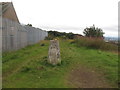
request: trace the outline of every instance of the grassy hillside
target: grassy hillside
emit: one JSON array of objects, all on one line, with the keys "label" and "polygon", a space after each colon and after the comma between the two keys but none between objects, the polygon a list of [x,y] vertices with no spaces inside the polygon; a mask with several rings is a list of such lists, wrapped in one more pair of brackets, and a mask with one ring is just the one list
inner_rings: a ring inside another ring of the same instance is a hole
[{"label": "grassy hillside", "polygon": [[[78,47],[74,44],[70,43],[72,41],[70,40],[61,40],[60,43],[61,56],[62,64],[58,66],[55,67],[48,64],[46,62],[48,54],[49,41],[43,41],[37,44],[29,46],[20,50],[8,53],[4,53],[3,56],[3,87],[6,88],[6,87],[11,88],[45,88],[43,87],[50,88],[68,88],[77,87],[73,84],[69,84],[69,82],[68,78],[71,71],[76,68],[83,66],[92,70],[99,74],[102,74],[105,79],[105,81],[109,83],[112,87],[117,87],[117,83],[118,75],[117,70],[118,72],[118,55],[114,53],[99,51],[101,50],[95,50],[82,47]],[[46,44],[42,46],[41,45],[42,43]]]}]

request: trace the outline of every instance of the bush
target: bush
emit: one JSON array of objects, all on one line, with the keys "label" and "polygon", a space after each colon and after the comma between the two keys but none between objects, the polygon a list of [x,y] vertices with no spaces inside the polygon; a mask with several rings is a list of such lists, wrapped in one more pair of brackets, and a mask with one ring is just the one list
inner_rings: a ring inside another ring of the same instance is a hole
[{"label": "bush", "polygon": [[86,37],[101,37],[102,39],[103,35],[104,34],[105,34],[102,30],[101,28],[96,28],[94,25],[89,28],[85,28],[83,33],[84,33]]},{"label": "bush", "polygon": [[39,45],[41,46],[45,46],[45,44],[43,43],[41,44]]},{"label": "bush", "polygon": [[78,46],[84,46],[88,48],[101,49],[101,50],[114,51],[118,51],[118,46],[114,44],[108,43],[106,43],[103,39],[97,38],[93,38],[81,37],[80,39],[76,39],[75,41]]},{"label": "bush", "polygon": [[22,67],[21,72],[27,72],[31,70],[31,68],[27,67]]},{"label": "bush", "polygon": [[45,37],[45,40],[53,40],[55,38],[51,36],[47,36],[49,37]]}]

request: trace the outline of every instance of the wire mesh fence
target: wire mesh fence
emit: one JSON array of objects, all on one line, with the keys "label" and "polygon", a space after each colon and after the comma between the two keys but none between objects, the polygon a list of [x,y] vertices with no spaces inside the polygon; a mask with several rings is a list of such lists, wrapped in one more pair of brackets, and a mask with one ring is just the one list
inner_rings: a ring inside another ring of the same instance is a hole
[{"label": "wire mesh fence", "polygon": [[29,26],[25,26],[11,20],[4,18],[2,18],[2,50],[3,52],[17,50],[24,47],[28,45],[31,45],[36,43],[40,41],[40,40],[44,40],[47,35],[48,37],[48,35],[47,31],[42,30],[34,27]]}]

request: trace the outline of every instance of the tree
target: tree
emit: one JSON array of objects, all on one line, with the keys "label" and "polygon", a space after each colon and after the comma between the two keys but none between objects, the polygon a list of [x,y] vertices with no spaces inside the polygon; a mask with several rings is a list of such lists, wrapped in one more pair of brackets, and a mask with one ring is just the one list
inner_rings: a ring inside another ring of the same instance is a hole
[{"label": "tree", "polygon": [[[53,38],[59,37],[69,39],[74,39],[75,36],[77,35],[73,33],[71,32],[68,33],[64,32],[52,31],[48,31],[48,38],[49,36],[51,40],[51,36]],[[78,35],[79,35],[81,34],[77,34]]]},{"label": "tree", "polygon": [[67,35],[67,36],[69,39],[73,39],[74,38],[74,34],[71,32],[70,31]]},{"label": "tree", "polygon": [[31,26],[32,28],[32,24],[28,24],[25,26]]},{"label": "tree", "polygon": [[83,32],[84,33],[86,37],[103,37],[103,34],[105,34],[102,30],[102,29],[97,27],[97,29],[94,25],[89,28],[85,28]]}]

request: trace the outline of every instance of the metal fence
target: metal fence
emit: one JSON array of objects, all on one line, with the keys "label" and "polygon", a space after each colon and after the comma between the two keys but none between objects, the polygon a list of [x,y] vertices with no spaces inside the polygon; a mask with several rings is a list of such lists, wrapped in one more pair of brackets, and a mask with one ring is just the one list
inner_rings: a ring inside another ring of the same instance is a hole
[{"label": "metal fence", "polygon": [[36,43],[40,41],[40,40],[44,40],[47,35],[48,37],[48,35],[47,31],[42,30],[34,27],[29,26],[25,26],[13,21],[3,18],[2,19],[2,50],[3,52],[17,50],[24,47],[28,45],[31,45]]},{"label": "metal fence", "polygon": [[1,17],[2,13],[1,10],[2,12],[2,5],[0,5],[0,89],[2,89],[2,27],[1,29],[2,25],[2,15]]}]

